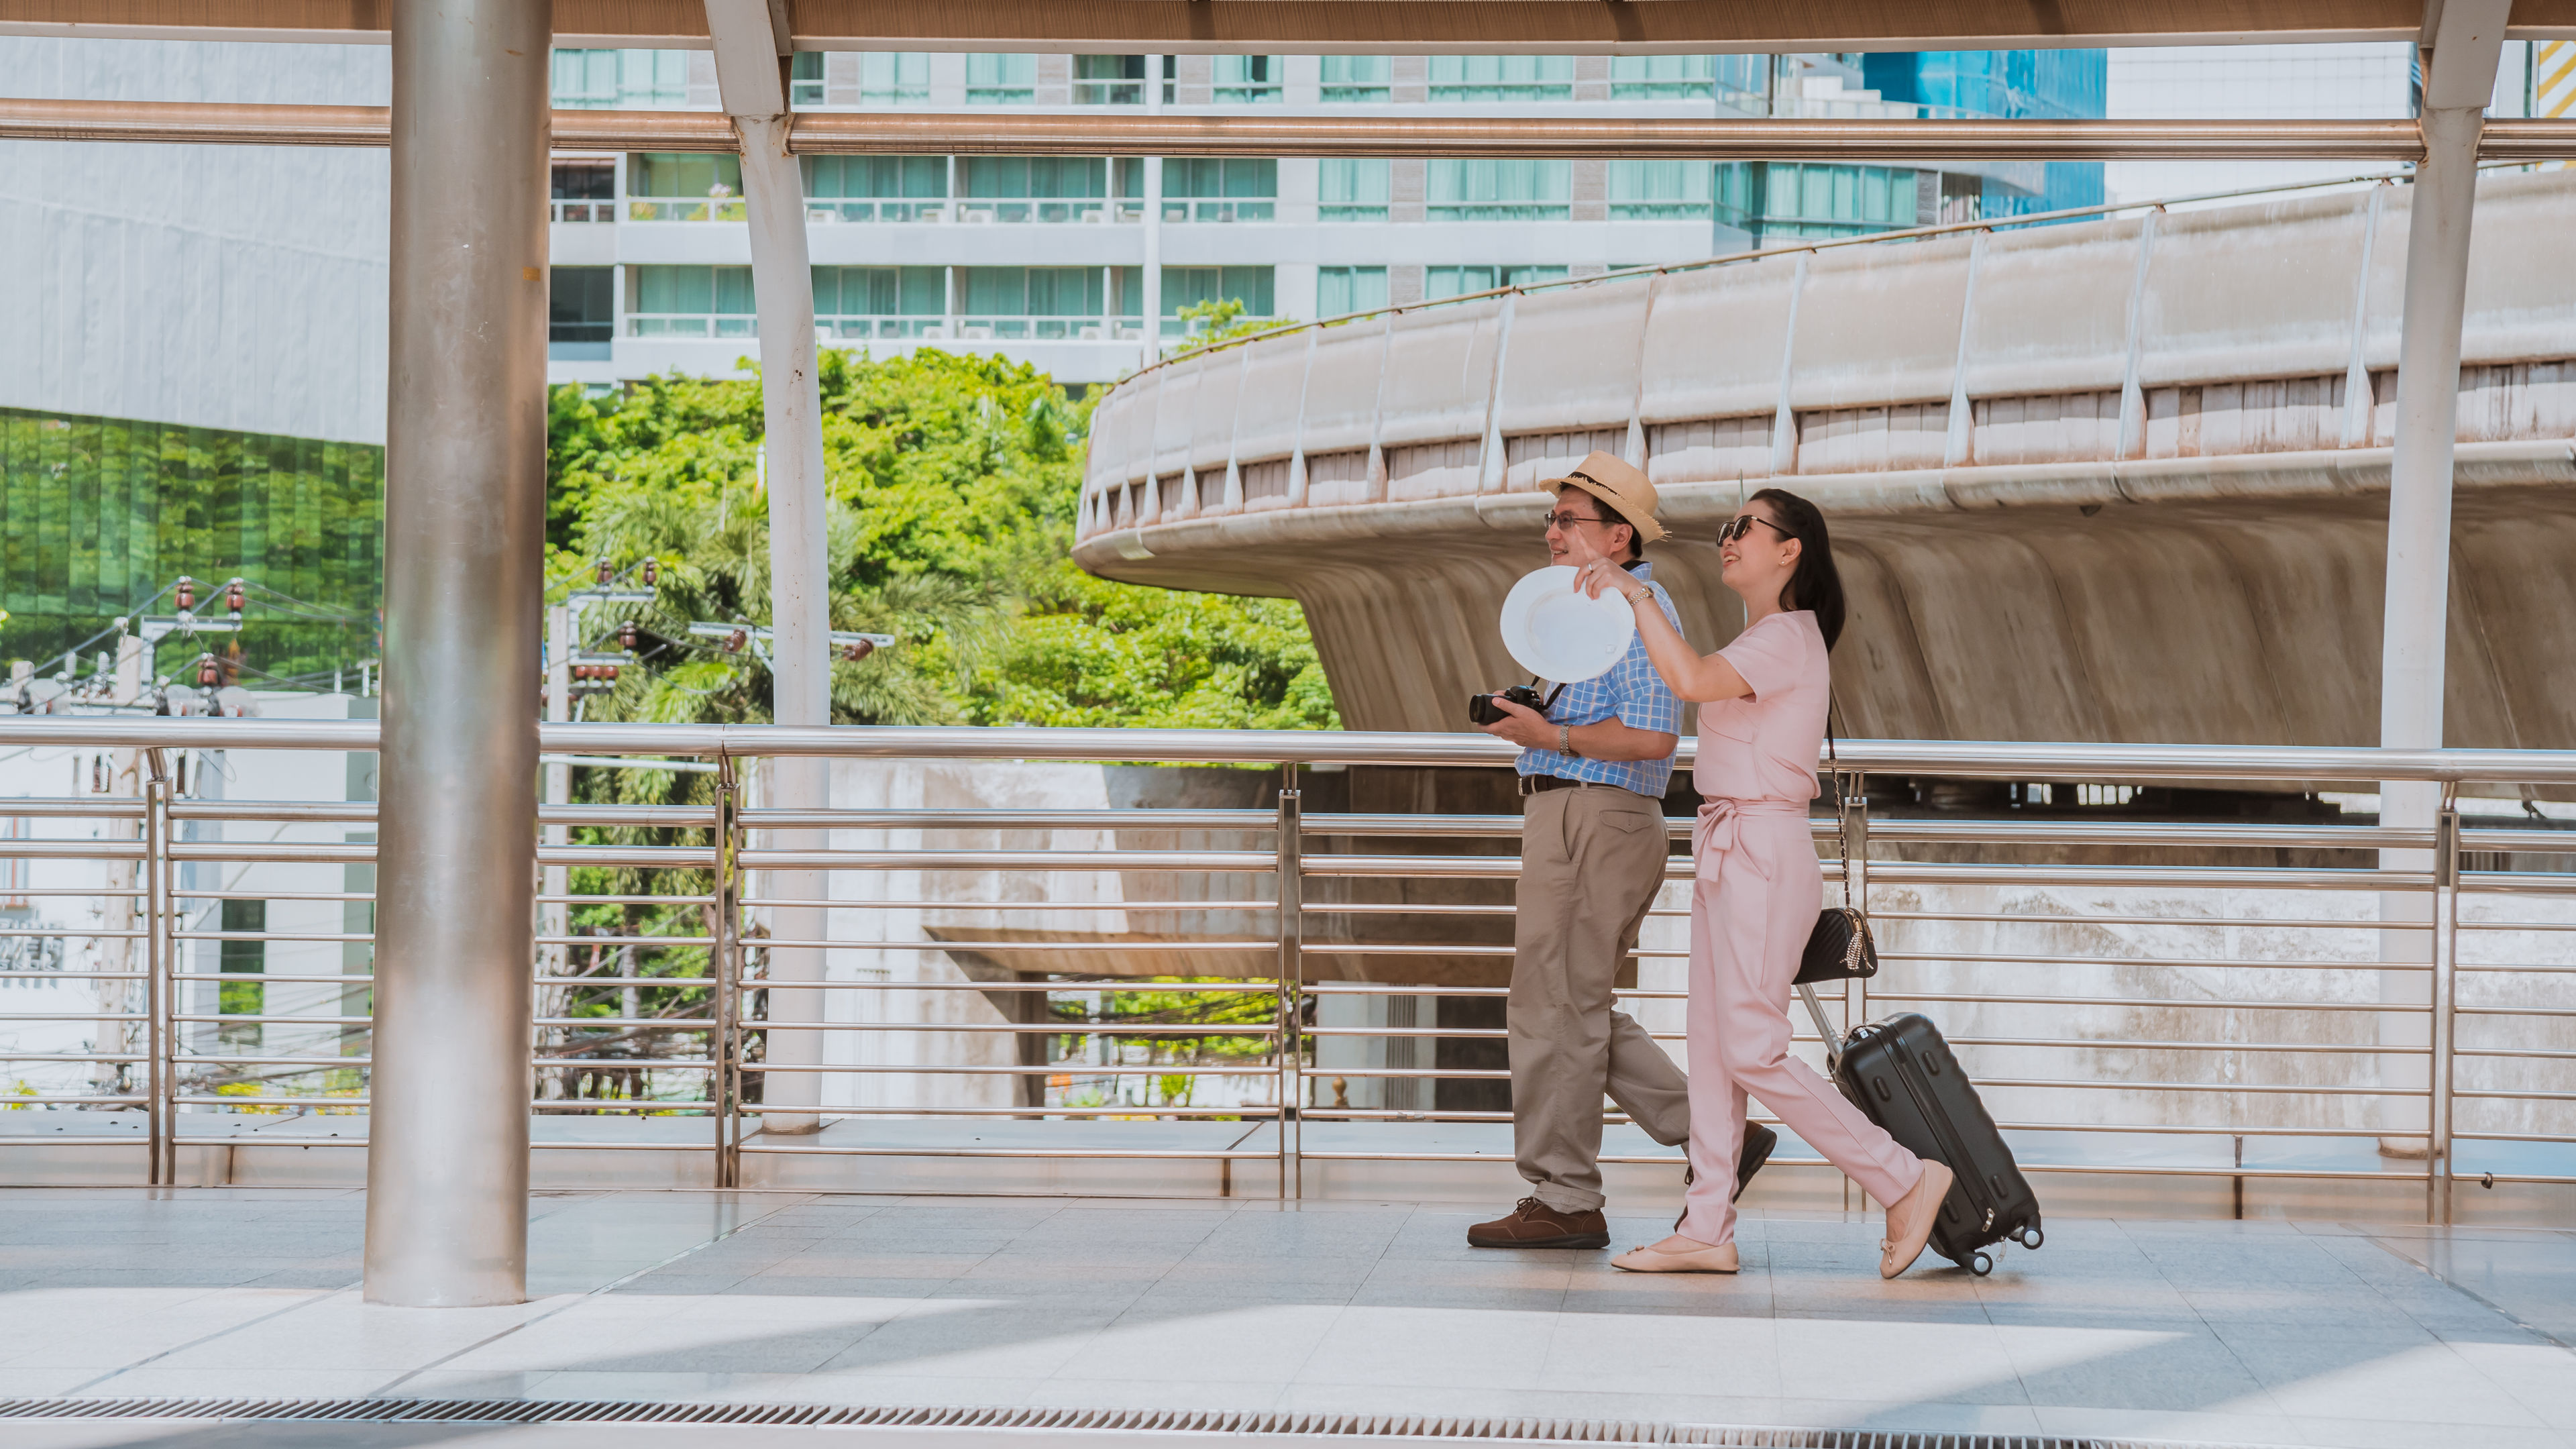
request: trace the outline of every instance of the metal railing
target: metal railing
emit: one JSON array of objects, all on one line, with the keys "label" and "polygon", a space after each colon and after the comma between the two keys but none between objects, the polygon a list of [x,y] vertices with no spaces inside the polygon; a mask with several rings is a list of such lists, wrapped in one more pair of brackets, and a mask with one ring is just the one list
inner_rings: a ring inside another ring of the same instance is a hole
[{"label": "metal railing", "polygon": [[[1052,1158],[1276,1165],[1278,1193],[1300,1194],[1311,1164],[1509,1162],[1500,1042],[1519,816],[1308,809],[1348,765],[1508,767],[1513,751],[1482,736],[1277,732],[546,725],[545,749],[636,770],[672,756],[673,804],[546,806],[582,843],[538,849],[540,863],[570,867],[572,931],[534,938],[530,1110],[597,1129],[538,1137],[541,1150],[703,1153],[710,1184],[738,1185],[761,1158]],[[1846,870],[1873,907],[1886,969],[1838,994],[1844,1027],[1894,1007],[1936,1015],[2035,1174],[2413,1182],[2441,1221],[2461,1183],[2576,1183],[2576,994],[2576,832],[2461,812],[2498,786],[2562,796],[2576,786],[2576,753],[1847,741],[1853,859],[1834,860],[1835,820],[1814,821],[1830,892]],[[183,1147],[356,1145],[330,1118],[367,1110],[372,803],[204,798],[254,752],[371,749],[373,722],[0,718],[0,746],[75,756],[74,782],[108,792],[8,799],[11,901],[0,941],[58,941],[51,954],[12,949],[0,974],[1,1106],[1,1146],[141,1147],[146,1181],[175,1182]],[[889,761],[1266,766],[1196,779],[1203,805],[777,808],[758,798],[759,760],[792,754]],[[2039,809],[2036,781],[2083,782],[2095,802],[2165,783],[2310,792],[2437,780],[2443,804],[2430,829],[2315,819],[2181,823]],[[1624,1006],[1665,1041],[1679,1039],[1681,891],[1651,911]],[[2012,781],[2021,806],[1983,816],[1870,807],[1870,781]],[[827,871],[827,897],[789,901],[762,884],[778,870]],[[808,941],[773,933],[780,907],[819,907],[830,926]],[[797,948],[826,952],[820,978],[781,973]],[[820,830],[825,849],[778,849],[770,832]],[[48,919],[45,902],[96,901],[91,920]],[[25,987],[92,990],[39,1011]],[[1608,1162],[1676,1162],[1673,1154],[1612,1149]]]}]

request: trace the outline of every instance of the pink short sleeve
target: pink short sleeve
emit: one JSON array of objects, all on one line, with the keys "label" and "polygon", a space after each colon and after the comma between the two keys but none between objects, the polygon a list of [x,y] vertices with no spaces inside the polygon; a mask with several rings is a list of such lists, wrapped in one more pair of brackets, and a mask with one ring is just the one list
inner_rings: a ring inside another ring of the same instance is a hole
[{"label": "pink short sleeve", "polygon": [[1744,631],[1719,653],[1752,688],[1752,698],[1757,701],[1773,700],[1791,690],[1798,681],[1806,643],[1788,613],[1774,614]]}]

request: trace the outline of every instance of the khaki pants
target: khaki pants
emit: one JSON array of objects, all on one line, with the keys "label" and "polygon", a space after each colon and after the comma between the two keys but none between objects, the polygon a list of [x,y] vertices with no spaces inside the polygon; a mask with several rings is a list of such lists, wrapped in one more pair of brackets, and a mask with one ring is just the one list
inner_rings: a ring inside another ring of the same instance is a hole
[{"label": "khaki pants", "polygon": [[1603,1096],[1608,1095],[1657,1142],[1672,1146],[1688,1139],[1689,1111],[1686,1078],[1633,1018],[1613,1009],[1613,982],[1662,883],[1669,845],[1659,802],[1613,787],[1595,785],[1534,793],[1526,801],[1508,1026],[1517,1167],[1540,1200],[1558,1212],[1596,1210],[1604,1203],[1599,1165]]}]

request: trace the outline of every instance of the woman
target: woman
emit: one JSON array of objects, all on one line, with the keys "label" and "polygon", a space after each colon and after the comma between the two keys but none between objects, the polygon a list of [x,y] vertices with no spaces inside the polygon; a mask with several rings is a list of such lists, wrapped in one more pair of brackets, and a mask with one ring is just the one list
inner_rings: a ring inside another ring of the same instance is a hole
[{"label": "woman", "polygon": [[1699,656],[1635,580],[1601,557],[1580,560],[1580,581],[1590,596],[1617,589],[1632,606],[1650,660],[1681,699],[1701,702],[1696,782],[1704,797],[1694,832],[1695,872],[1687,1023],[1692,1177],[1675,1234],[1612,1260],[1629,1271],[1733,1273],[1739,1268],[1730,1195],[1748,1091],[1881,1203],[1889,1204],[1880,1272],[1893,1279],[1919,1257],[1953,1176],[1947,1166],[1910,1154],[1789,1051],[1788,1003],[1803,951],[1820,909],[1822,880],[1807,821],[1832,693],[1828,651],[1842,629],[1844,602],[1823,519],[1812,503],[1777,489],[1763,489],[1718,533],[1725,585],[1744,599],[1748,624],[1735,641],[1714,655]]}]

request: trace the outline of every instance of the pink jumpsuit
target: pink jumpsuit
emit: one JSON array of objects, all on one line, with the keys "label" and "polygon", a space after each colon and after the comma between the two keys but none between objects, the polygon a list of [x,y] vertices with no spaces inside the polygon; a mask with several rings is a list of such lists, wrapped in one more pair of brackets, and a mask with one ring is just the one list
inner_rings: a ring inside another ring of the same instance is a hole
[{"label": "pink jumpsuit", "polygon": [[1812,611],[1775,613],[1748,628],[1721,653],[1752,688],[1750,696],[1701,705],[1695,782],[1705,796],[1695,827],[1687,1040],[1690,1105],[1689,1159],[1695,1169],[1680,1233],[1710,1245],[1731,1242],[1736,1218],[1730,1200],[1749,1092],[1882,1205],[1899,1201],[1918,1181],[1922,1162],[1846,1101],[1834,1087],[1789,1053],[1791,1026],[1786,1012],[1802,953],[1822,904],[1821,872],[1808,825],[1808,802],[1819,793],[1815,769],[1827,721],[1831,684],[1827,648]]}]

